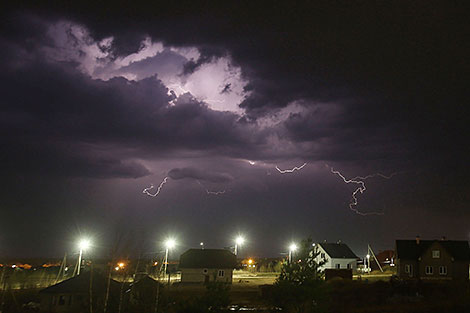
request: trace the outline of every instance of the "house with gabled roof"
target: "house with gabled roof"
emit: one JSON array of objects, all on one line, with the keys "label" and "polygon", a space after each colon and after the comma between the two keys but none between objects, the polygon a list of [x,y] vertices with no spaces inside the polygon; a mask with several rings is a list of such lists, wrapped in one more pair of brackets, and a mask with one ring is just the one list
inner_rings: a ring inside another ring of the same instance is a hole
[{"label": "house with gabled roof", "polygon": [[198,283],[219,282],[232,283],[233,270],[237,265],[236,256],[231,251],[223,249],[190,249],[182,254],[180,258],[179,268],[181,272],[181,283]]},{"label": "house with gabled roof", "polygon": [[445,238],[438,240],[421,240],[418,235],[415,240],[396,240],[396,264],[398,277],[405,279],[440,280],[469,280],[470,249],[468,241],[445,240]]},{"label": "house with gabled roof", "polygon": [[352,250],[345,244],[340,242],[336,243],[331,243],[324,242],[315,244],[316,249],[318,249],[318,255],[316,258],[316,263],[325,262],[320,268],[321,270],[330,269],[349,269],[353,270],[357,269],[357,262],[358,258]]},{"label": "house with gabled roof", "polygon": [[[108,288],[108,278],[98,272],[86,271],[77,276],[70,278],[44,289],[39,292],[40,298],[40,311],[51,313],[73,313],[90,312],[90,305],[96,312],[101,311],[102,313],[105,303],[106,295]],[[110,278],[109,283],[109,293],[107,307],[109,312],[117,308],[120,290],[120,284]]]}]

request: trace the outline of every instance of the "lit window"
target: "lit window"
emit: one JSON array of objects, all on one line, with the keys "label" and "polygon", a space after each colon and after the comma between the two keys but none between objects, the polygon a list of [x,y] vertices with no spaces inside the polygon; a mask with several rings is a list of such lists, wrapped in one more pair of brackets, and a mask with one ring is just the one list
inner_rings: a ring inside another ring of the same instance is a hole
[{"label": "lit window", "polygon": [[431,266],[427,266],[426,265],[425,270],[426,275],[432,275],[433,273],[433,267]]},{"label": "lit window", "polygon": [[219,270],[218,273],[218,277],[224,277],[225,271],[223,270]]},{"label": "lit window", "polygon": [[439,269],[439,274],[442,275],[447,275],[447,266],[440,266]]},{"label": "lit window", "polygon": [[432,253],[432,258],[440,258],[440,250],[433,250]]}]

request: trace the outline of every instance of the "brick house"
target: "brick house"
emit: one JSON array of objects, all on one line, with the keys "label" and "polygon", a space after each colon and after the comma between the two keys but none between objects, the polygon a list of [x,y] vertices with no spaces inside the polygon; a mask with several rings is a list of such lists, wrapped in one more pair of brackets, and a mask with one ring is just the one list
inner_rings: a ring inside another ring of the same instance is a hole
[{"label": "brick house", "polygon": [[444,240],[422,240],[418,237],[414,240],[396,240],[396,265],[398,277],[405,279],[440,280],[469,280],[470,247],[467,241]]}]

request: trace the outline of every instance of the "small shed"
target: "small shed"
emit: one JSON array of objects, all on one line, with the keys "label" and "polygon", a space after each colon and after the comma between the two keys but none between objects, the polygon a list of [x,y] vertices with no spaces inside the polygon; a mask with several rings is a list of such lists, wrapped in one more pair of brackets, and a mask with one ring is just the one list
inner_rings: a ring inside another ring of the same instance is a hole
[{"label": "small shed", "polygon": [[236,256],[231,251],[222,249],[190,249],[181,255],[179,267],[181,272],[181,283],[200,283],[217,282],[232,283],[233,271],[237,264]]}]

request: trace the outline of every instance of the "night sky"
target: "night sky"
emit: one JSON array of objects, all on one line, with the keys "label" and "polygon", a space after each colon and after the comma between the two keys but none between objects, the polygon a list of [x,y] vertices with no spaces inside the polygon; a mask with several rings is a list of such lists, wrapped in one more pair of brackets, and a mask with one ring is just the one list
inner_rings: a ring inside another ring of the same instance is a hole
[{"label": "night sky", "polygon": [[[157,252],[166,236],[175,236],[179,244],[175,255],[204,241],[207,247],[228,247],[239,232],[248,239],[241,255],[276,257],[287,250],[288,243],[310,237],[315,241],[345,242],[359,255],[365,254],[369,242],[375,250],[394,248],[394,239],[415,238],[470,239],[469,137],[466,127],[469,122],[469,37],[468,12],[453,1],[355,2],[315,2],[308,6],[252,1],[155,4],[150,6],[116,3],[101,7],[71,4],[4,7],[1,14],[0,53],[1,186],[0,191],[0,257],[54,257],[75,249],[78,236],[92,237],[95,255],[108,255],[117,243],[126,254]],[[350,207],[352,194],[361,184],[348,184],[331,171],[332,167],[347,178],[379,173],[391,178],[376,176],[365,180],[366,191],[357,193],[358,205]],[[167,176],[156,198],[142,192],[153,184],[152,195]],[[280,173],[307,164],[300,169]]]}]

